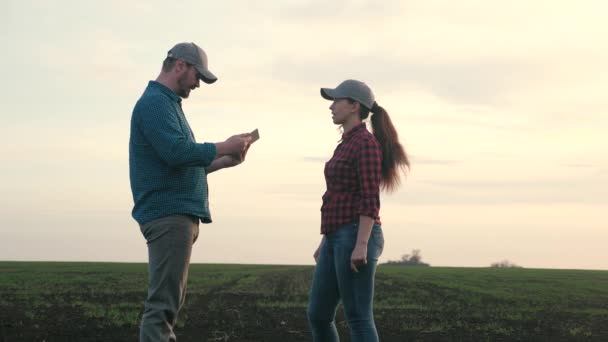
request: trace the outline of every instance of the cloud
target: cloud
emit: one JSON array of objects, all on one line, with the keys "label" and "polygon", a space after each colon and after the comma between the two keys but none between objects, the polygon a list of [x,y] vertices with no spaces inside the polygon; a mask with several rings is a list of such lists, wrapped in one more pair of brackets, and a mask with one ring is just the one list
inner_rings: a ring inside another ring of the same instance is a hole
[{"label": "cloud", "polygon": [[597,167],[595,165],[587,164],[562,164],[560,165],[564,167],[575,168],[593,168]]},{"label": "cloud", "polygon": [[460,163],[460,162],[452,160],[448,160],[436,159],[421,157],[416,156],[412,156],[411,158],[412,160],[412,164],[417,165],[455,165]]},{"label": "cloud", "polygon": [[303,201],[311,203],[318,203],[321,197],[326,190],[326,186],[321,177],[317,183],[300,184],[294,183],[286,183],[261,187],[258,191],[271,196],[280,201],[284,204],[288,201],[296,201],[300,202]]},{"label": "cloud", "polygon": [[394,197],[398,202],[410,205],[494,205],[529,204],[608,204],[608,180],[600,176],[596,176],[578,179],[543,180],[505,181],[418,181],[404,184],[404,188]]},{"label": "cloud", "polygon": [[323,157],[306,156],[301,158],[302,161],[307,162],[319,163],[323,163],[327,162],[327,158]]},{"label": "cloud", "polygon": [[394,0],[386,0],[381,2],[370,0],[337,0],[333,1],[315,0],[311,0],[290,4],[285,4],[279,11],[281,19],[288,22],[296,21],[305,23],[327,21],[334,22],[342,22],[345,18],[368,23],[373,20],[384,19],[388,16],[395,15],[401,13],[403,6],[402,1]]},{"label": "cloud", "polygon": [[277,59],[271,67],[271,74],[282,81],[297,84],[326,84],[331,87],[336,81],[351,78],[358,78],[367,82],[373,87],[377,85],[387,91],[399,89],[424,90],[447,101],[462,104],[493,104],[505,101],[508,94],[519,85],[524,84],[529,80],[539,77],[543,69],[532,63],[524,61],[491,59],[475,59],[459,61],[444,61],[428,62],[396,56],[372,55],[333,55],[314,58],[283,57]]},{"label": "cloud", "polygon": [[[461,163],[453,160],[449,160],[435,159],[415,156],[411,156],[412,163],[418,165],[455,165]],[[325,157],[306,156],[299,159],[304,162],[321,163],[325,163],[328,159]]]}]

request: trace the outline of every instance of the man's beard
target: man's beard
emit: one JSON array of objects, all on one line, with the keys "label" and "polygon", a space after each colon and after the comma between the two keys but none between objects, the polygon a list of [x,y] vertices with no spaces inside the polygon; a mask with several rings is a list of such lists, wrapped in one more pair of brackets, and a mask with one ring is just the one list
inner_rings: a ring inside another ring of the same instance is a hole
[{"label": "man's beard", "polygon": [[188,98],[189,94],[190,87],[186,87],[187,79],[186,81],[187,75],[183,74],[177,81],[178,88],[176,94],[181,97],[184,98]]}]

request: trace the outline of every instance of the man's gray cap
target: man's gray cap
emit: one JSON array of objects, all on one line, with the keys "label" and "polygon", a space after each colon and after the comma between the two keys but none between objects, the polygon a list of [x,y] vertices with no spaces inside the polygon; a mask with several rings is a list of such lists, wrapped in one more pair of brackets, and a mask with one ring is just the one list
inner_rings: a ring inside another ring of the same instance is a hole
[{"label": "man's gray cap", "polygon": [[199,78],[204,82],[208,84],[214,83],[218,79],[208,68],[208,61],[207,56],[203,49],[202,49],[194,43],[179,43],[170,50],[169,49],[167,57],[170,57],[178,59],[182,59],[186,62],[193,65],[197,70],[199,74]]},{"label": "man's gray cap", "polygon": [[328,88],[321,88],[320,92],[323,98],[330,100],[345,98],[348,98],[358,102],[369,110],[371,110],[375,101],[375,96],[369,87],[363,82],[355,80],[345,80],[334,89]]}]

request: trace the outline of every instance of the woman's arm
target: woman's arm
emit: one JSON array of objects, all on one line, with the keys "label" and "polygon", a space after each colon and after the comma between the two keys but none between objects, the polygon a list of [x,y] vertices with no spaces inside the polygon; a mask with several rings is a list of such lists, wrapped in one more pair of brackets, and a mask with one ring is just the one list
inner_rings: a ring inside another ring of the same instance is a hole
[{"label": "woman's arm", "polygon": [[374,223],[374,219],[368,216],[360,216],[359,221],[357,240],[353,251],[351,257],[351,269],[356,272],[358,272],[357,266],[365,265],[367,262],[367,247],[369,239]]}]

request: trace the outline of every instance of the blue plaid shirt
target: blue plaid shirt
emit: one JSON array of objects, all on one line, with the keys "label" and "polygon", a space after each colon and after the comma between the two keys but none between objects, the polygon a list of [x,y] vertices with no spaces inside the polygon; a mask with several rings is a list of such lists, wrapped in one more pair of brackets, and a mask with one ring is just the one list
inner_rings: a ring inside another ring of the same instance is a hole
[{"label": "blue plaid shirt", "polygon": [[211,218],[208,203],[208,192],[207,177],[204,167],[209,166],[216,156],[216,148],[214,143],[197,143],[181,107],[181,98],[168,88],[157,82],[151,80],[132,112],[129,148],[130,181],[134,204],[132,215],[140,225],[158,218],[176,214],[187,214],[199,217],[203,223],[211,223]]}]

